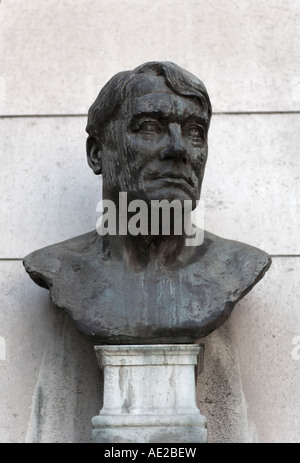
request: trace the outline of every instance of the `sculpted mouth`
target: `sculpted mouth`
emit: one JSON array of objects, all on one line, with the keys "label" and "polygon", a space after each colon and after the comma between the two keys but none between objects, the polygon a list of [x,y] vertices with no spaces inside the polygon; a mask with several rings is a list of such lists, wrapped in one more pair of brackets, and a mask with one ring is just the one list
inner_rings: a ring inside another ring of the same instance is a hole
[{"label": "sculpted mouth", "polygon": [[159,181],[168,183],[171,187],[173,186],[184,190],[190,194],[195,192],[195,183],[192,178],[185,175],[181,172],[163,172],[165,173],[160,173],[156,175],[149,175],[144,179],[149,182],[155,181],[154,182]]},{"label": "sculpted mouth", "polygon": [[188,177],[181,173],[167,172],[168,173],[164,173],[157,177],[157,179],[164,178],[174,180],[174,179],[179,180],[177,179],[182,180],[189,184],[193,189],[194,187],[194,183],[190,177]]}]

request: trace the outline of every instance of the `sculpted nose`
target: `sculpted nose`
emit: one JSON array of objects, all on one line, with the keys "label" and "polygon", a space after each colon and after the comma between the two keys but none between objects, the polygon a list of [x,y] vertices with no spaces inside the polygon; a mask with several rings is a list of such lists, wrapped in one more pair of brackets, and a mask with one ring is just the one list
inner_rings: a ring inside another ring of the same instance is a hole
[{"label": "sculpted nose", "polygon": [[180,161],[185,162],[187,161],[187,151],[184,146],[181,131],[180,125],[176,124],[170,124],[169,129],[169,133],[170,141],[168,145],[161,153],[161,160],[167,159],[169,158]]}]

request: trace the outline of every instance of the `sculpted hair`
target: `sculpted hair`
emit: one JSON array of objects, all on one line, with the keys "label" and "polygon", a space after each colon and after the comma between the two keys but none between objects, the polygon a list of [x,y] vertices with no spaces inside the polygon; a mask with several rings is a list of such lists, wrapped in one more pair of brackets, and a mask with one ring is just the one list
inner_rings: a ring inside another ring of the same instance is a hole
[{"label": "sculpted hair", "polygon": [[106,125],[114,116],[126,97],[129,84],[137,75],[148,73],[163,76],[167,85],[177,94],[188,97],[196,98],[207,111],[208,117],[207,123],[208,127],[212,113],[212,109],[209,97],[206,89],[203,83],[194,75],[172,62],[149,62],[139,66],[131,71],[124,71],[117,74],[111,78],[101,90],[95,101],[90,108],[88,112],[88,118],[86,130],[90,137],[94,137],[97,141],[101,139],[101,135]]}]

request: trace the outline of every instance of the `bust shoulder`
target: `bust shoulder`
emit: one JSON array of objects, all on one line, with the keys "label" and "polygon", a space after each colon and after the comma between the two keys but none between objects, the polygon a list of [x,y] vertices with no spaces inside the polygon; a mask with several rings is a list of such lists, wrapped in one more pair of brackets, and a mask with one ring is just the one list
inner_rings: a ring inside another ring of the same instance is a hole
[{"label": "bust shoulder", "polygon": [[27,255],[23,260],[23,264],[27,272],[35,283],[42,287],[49,289],[51,286],[55,277],[59,277],[62,271],[65,271],[67,267],[74,265],[81,259],[90,257],[98,251],[96,243],[100,238],[96,231],[94,231],[81,235],[72,238],[37,250]]},{"label": "bust shoulder", "polygon": [[205,230],[204,238],[203,249],[199,248],[199,255],[198,266],[205,269],[207,277],[213,280],[218,280],[220,285],[228,286],[228,290],[235,296],[235,302],[245,296],[264,275],[271,265],[271,259],[270,255],[258,248],[241,242],[220,237]]}]

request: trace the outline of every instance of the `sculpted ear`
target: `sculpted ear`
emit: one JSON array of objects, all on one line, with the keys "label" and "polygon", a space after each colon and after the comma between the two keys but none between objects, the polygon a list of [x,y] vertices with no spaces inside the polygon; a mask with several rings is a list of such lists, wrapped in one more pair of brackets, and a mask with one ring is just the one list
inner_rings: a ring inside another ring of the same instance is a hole
[{"label": "sculpted ear", "polygon": [[91,168],[96,175],[98,175],[102,173],[102,153],[100,148],[99,147],[98,143],[94,137],[90,136],[88,136],[86,144],[87,157],[88,163]]}]

